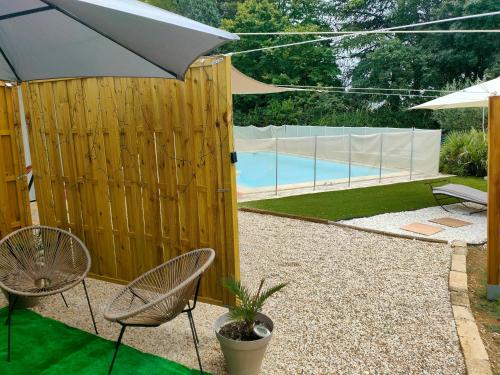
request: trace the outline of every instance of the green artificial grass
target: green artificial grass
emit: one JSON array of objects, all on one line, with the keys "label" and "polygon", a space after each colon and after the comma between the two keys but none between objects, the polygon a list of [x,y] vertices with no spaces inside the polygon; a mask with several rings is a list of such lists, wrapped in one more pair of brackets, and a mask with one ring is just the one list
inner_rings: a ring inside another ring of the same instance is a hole
[{"label": "green artificial grass", "polygon": [[[338,191],[326,192],[240,203],[240,207],[255,208],[268,211],[295,215],[305,217],[325,219],[333,221],[372,216],[384,213],[414,210],[438,205],[432,195],[429,187],[426,183],[443,180],[441,179],[419,181]],[[470,177],[453,177],[445,179],[453,183],[467,185],[485,191],[487,187],[486,181],[482,178]]]},{"label": "green artificial grass", "polygon": [[[88,375],[107,374],[114,350],[114,342],[99,337],[66,325],[55,320],[43,317],[29,310],[15,310],[12,319],[12,341],[11,362],[6,362],[7,350],[7,327],[4,323],[7,316],[7,308],[2,308],[0,312],[0,374],[4,375],[41,374],[45,375],[54,374],[81,374]],[[180,364],[150,354],[144,353],[125,345],[121,345],[113,370],[113,375],[132,374],[137,375],[141,374],[184,375],[199,374],[198,370],[192,370]]]}]

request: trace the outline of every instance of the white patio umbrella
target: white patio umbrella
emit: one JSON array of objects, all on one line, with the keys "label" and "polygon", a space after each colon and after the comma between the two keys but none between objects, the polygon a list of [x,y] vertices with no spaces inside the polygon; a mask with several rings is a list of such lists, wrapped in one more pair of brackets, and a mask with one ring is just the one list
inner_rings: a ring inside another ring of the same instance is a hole
[{"label": "white patio umbrella", "polygon": [[238,40],[236,35],[205,25],[136,0],[0,0],[0,81],[25,81],[57,78],[80,77],[113,76],[176,78],[182,79],[189,65],[200,56],[228,41]]},{"label": "white patio umbrella", "polygon": [[435,110],[439,109],[458,108],[483,107],[488,107],[488,101],[490,96],[500,95],[500,77],[470,87],[421,104],[413,107],[410,109],[430,109]]}]

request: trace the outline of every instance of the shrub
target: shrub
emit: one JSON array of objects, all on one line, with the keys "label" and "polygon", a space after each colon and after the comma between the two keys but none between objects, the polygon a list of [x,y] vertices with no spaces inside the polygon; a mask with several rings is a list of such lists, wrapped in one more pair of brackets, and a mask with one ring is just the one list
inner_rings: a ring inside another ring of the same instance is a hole
[{"label": "shrub", "polygon": [[257,314],[261,311],[263,306],[267,299],[287,285],[287,283],[281,283],[264,290],[262,289],[265,281],[263,278],[261,281],[258,289],[255,293],[249,289],[240,282],[232,278],[226,278],[223,283],[224,287],[237,297],[239,303],[235,306],[229,308],[229,316],[234,322],[227,325],[228,330],[221,330],[221,334],[233,339],[239,339],[243,341],[251,341],[257,318]]},{"label": "shrub", "polygon": [[487,144],[486,135],[481,131],[472,129],[469,131],[458,131],[452,132],[446,137],[441,149],[440,162],[440,166],[441,172],[461,176],[471,176],[482,177],[487,174]]}]

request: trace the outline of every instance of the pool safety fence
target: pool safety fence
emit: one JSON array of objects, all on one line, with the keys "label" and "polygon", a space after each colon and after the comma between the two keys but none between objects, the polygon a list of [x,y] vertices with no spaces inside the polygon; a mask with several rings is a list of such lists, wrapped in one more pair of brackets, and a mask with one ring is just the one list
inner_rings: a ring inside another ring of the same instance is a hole
[{"label": "pool safety fence", "polygon": [[[297,126],[271,126],[260,128],[252,126],[244,127],[235,127],[235,146],[238,153],[275,153],[273,165],[257,166],[262,169],[261,173],[274,173],[274,186],[268,186],[267,190],[273,189],[277,195],[280,189],[284,189],[311,187],[315,189],[319,186],[345,182],[350,186],[354,179],[380,179],[391,177],[406,177],[410,179],[439,175],[439,158],[441,142],[441,130],[353,127]],[[280,168],[283,159],[280,155],[294,156],[312,160],[306,168],[311,168],[307,182],[299,181],[295,184],[290,184],[290,178],[284,175],[290,172],[290,168]],[[348,172],[344,179],[318,179],[318,161],[329,162],[348,166]],[[369,177],[352,174],[359,167],[370,167]],[[248,173],[244,170],[240,170],[237,165],[238,173]],[[375,168],[378,176],[372,175]],[[286,184],[279,181],[286,180]],[[245,186],[246,192],[250,192]],[[264,191],[261,187],[258,191]]]}]

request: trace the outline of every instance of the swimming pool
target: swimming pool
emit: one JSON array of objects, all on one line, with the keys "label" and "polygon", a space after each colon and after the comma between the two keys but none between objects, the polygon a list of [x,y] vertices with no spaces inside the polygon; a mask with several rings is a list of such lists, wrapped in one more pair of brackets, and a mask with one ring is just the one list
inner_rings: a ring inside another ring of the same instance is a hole
[{"label": "swimming pool", "polygon": [[[246,188],[258,188],[275,186],[276,182],[276,154],[273,152],[243,152],[238,153],[237,172],[237,182],[238,186]],[[314,178],[314,159],[310,158],[280,153],[278,156],[278,168],[277,185],[283,185],[309,183],[313,184]],[[349,178],[349,165],[344,163],[321,160],[318,159],[316,166],[316,181],[344,179]],[[379,168],[370,167],[355,165],[351,165],[351,177],[375,176],[379,176],[380,172]],[[386,169],[381,172],[388,172]]]}]

